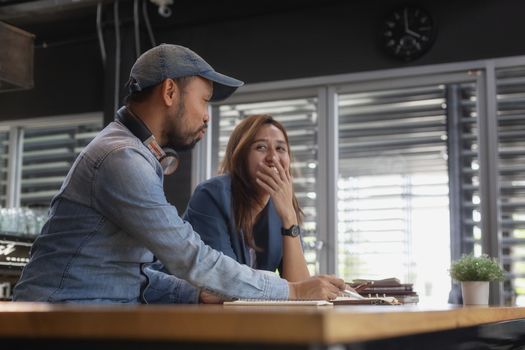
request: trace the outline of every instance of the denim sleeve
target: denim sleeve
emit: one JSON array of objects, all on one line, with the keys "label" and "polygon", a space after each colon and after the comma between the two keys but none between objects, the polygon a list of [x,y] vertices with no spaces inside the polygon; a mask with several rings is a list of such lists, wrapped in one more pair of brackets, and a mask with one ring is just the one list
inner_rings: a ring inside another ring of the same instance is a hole
[{"label": "denim sleeve", "polygon": [[183,221],[179,216],[176,208],[168,203],[164,194],[161,176],[158,172],[160,168],[134,147],[123,147],[112,151],[103,161],[96,165],[97,169],[92,191],[93,195],[93,206],[103,215],[150,250],[164,265],[170,273],[187,281],[198,288],[205,288],[228,297],[274,299],[287,299],[289,291],[287,282],[276,275],[262,272],[241,264],[204,244],[189,223]]},{"label": "denim sleeve", "polygon": [[199,289],[193,286],[186,281],[169,274],[165,271],[163,265],[157,261],[144,269],[144,272],[147,276],[149,280],[149,284],[144,293],[145,300],[150,304],[195,304],[199,302]]},{"label": "denim sleeve", "polygon": [[195,231],[199,234],[204,243],[217,250],[222,252],[233,259],[239,261],[233,249],[231,244],[227,220],[224,216],[224,214],[218,206],[215,200],[210,196],[209,189],[203,189],[200,185],[194,192],[188,204],[188,207],[184,215],[184,219],[190,223]]}]

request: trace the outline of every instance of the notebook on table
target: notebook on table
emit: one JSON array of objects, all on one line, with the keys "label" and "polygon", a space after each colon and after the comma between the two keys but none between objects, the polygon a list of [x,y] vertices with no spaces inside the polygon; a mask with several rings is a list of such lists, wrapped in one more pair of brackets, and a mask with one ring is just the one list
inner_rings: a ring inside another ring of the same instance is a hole
[{"label": "notebook on table", "polygon": [[332,306],[333,304],[332,302],[324,300],[270,300],[248,299],[238,299],[240,300],[228,301],[224,302],[223,305],[228,306]]},{"label": "notebook on table", "polygon": [[241,299],[233,301],[224,302],[223,305],[232,305],[261,306],[282,305],[299,306],[304,305],[319,306],[342,305],[400,305],[399,301],[394,297],[390,296],[382,296],[376,295],[375,297],[371,296],[367,297],[360,294],[351,288],[348,288],[342,292],[344,296],[340,296],[330,301],[322,300],[271,300],[249,299]]},{"label": "notebook on table", "polygon": [[331,301],[335,305],[400,305],[400,302],[394,297],[365,297],[361,299],[350,297],[339,297]]},{"label": "notebook on table", "polygon": [[223,305],[228,306],[321,306],[344,305],[398,305],[400,304],[395,297],[381,297],[363,298],[359,299],[351,297],[338,297],[335,299],[330,301],[322,300],[271,300],[243,299],[224,302]]}]

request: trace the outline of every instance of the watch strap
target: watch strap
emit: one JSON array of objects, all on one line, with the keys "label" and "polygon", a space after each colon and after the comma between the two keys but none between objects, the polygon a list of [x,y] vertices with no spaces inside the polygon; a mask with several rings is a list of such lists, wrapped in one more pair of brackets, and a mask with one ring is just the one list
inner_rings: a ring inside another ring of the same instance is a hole
[{"label": "watch strap", "polygon": [[281,233],[283,236],[287,236],[294,237],[299,236],[301,231],[299,225],[293,225],[289,228],[286,228],[282,227],[281,229]]}]

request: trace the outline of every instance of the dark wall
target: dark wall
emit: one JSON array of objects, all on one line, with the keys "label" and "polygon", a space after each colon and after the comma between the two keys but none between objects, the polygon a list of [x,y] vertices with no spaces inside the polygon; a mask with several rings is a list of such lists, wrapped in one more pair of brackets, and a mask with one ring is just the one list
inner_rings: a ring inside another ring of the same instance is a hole
[{"label": "dark wall", "polygon": [[[520,55],[525,54],[525,2],[512,0],[411,1],[426,8],[438,26],[437,39],[427,54],[410,63],[396,61],[385,54],[381,46],[381,35],[384,18],[394,8],[406,2],[382,0],[336,1],[281,0],[259,2],[227,0],[175,3],[172,17],[165,19],[158,15],[155,7],[148,2],[157,43],[165,42],[185,45],[196,51],[218,70],[250,83],[441,63]],[[37,34],[35,56],[35,88],[29,91],[13,92],[0,94],[0,120],[108,110],[111,106],[114,65],[102,66],[95,28],[95,17],[93,11],[83,17],[45,23],[30,24],[21,27]],[[169,199],[182,210],[189,197],[191,160],[185,155],[183,164],[177,174],[166,179]],[[134,60],[133,50],[131,11],[132,1],[121,1],[124,58],[121,85],[126,80],[129,68]],[[112,6],[105,6],[104,28],[110,59],[114,59],[113,51]],[[149,48],[149,42],[142,22],[142,42]]]},{"label": "dark wall", "polygon": [[[179,43],[190,47],[207,59],[216,69],[233,75],[249,83],[411,66],[519,55],[525,54],[525,2],[512,0],[411,1],[426,8],[438,25],[437,39],[427,54],[410,63],[399,62],[387,56],[382,49],[380,36],[384,18],[390,10],[405,2],[388,0],[320,1],[294,0],[268,1],[258,4],[251,1],[226,1],[180,3],[173,7],[173,16],[165,20],[158,15],[154,6],[150,4],[150,14],[157,42]],[[104,86],[110,85],[105,78],[96,36],[95,15],[91,13],[84,18],[23,25],[22,29],[36,32],[35,67],[35,88],[28,91],[0,94],[0,120],[102,110],[108,94],[104,92]],[[129,54],[134,48],[131,32],[131,1],[122,1],[120,9],[123,35],[122,84],[135,57]],[[112,7],[107,5],[105,13],[106,44],[109,58],[113,59]],[[142,48],[150,47],[142,22]],[[108,72],[110,78],[114,75],[111,66]]]},{"label": "dark wall", "polygon": [[17,119],[80,113],[97,111],[101,111],[103,73],[98,46],[94,40],[85,42],[78,42],[45,49],[41,48],[35,49],[34,64],[34,89],[16,92],[9,92],[0,94],[0,120]]},{"label": "dark wall", "polygon": [[[157,34],[160,40],[190,46],[218,69],[235,75],[248,82],[257,82],[374,70],[518,55],[525,54],[525,22],[522,17],[525,12],[525,2],[511,0],[411,1],[425,8],[432,16],[438,27],[436,41],[428,53],[414,62],[404,63],[391,58],[384,53],[381,44],[381,34],[385,15],[406,1],[364,0],[360,1],[303,1],[280,9],[254,10],[246,17],[233,13],[228,17],[223,9],[214,9],[215,17],[208,19],[193,13],[184,23],[164,23],[165,29]],[[225,20],[220,20],[221,15],[225,16]]]}]

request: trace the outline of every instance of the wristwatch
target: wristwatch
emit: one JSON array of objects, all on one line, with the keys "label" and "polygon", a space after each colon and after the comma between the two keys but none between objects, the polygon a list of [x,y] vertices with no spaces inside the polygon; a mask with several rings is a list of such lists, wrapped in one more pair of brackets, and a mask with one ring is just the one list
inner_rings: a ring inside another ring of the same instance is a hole
[{"label": "wristwatch", "polygon": [[287,229],[285,228],[281,228],[281,232],[283,236],[297,237],[300,233],[301,231],[299,226],[297,225],[292,225],[291,227]]}]

